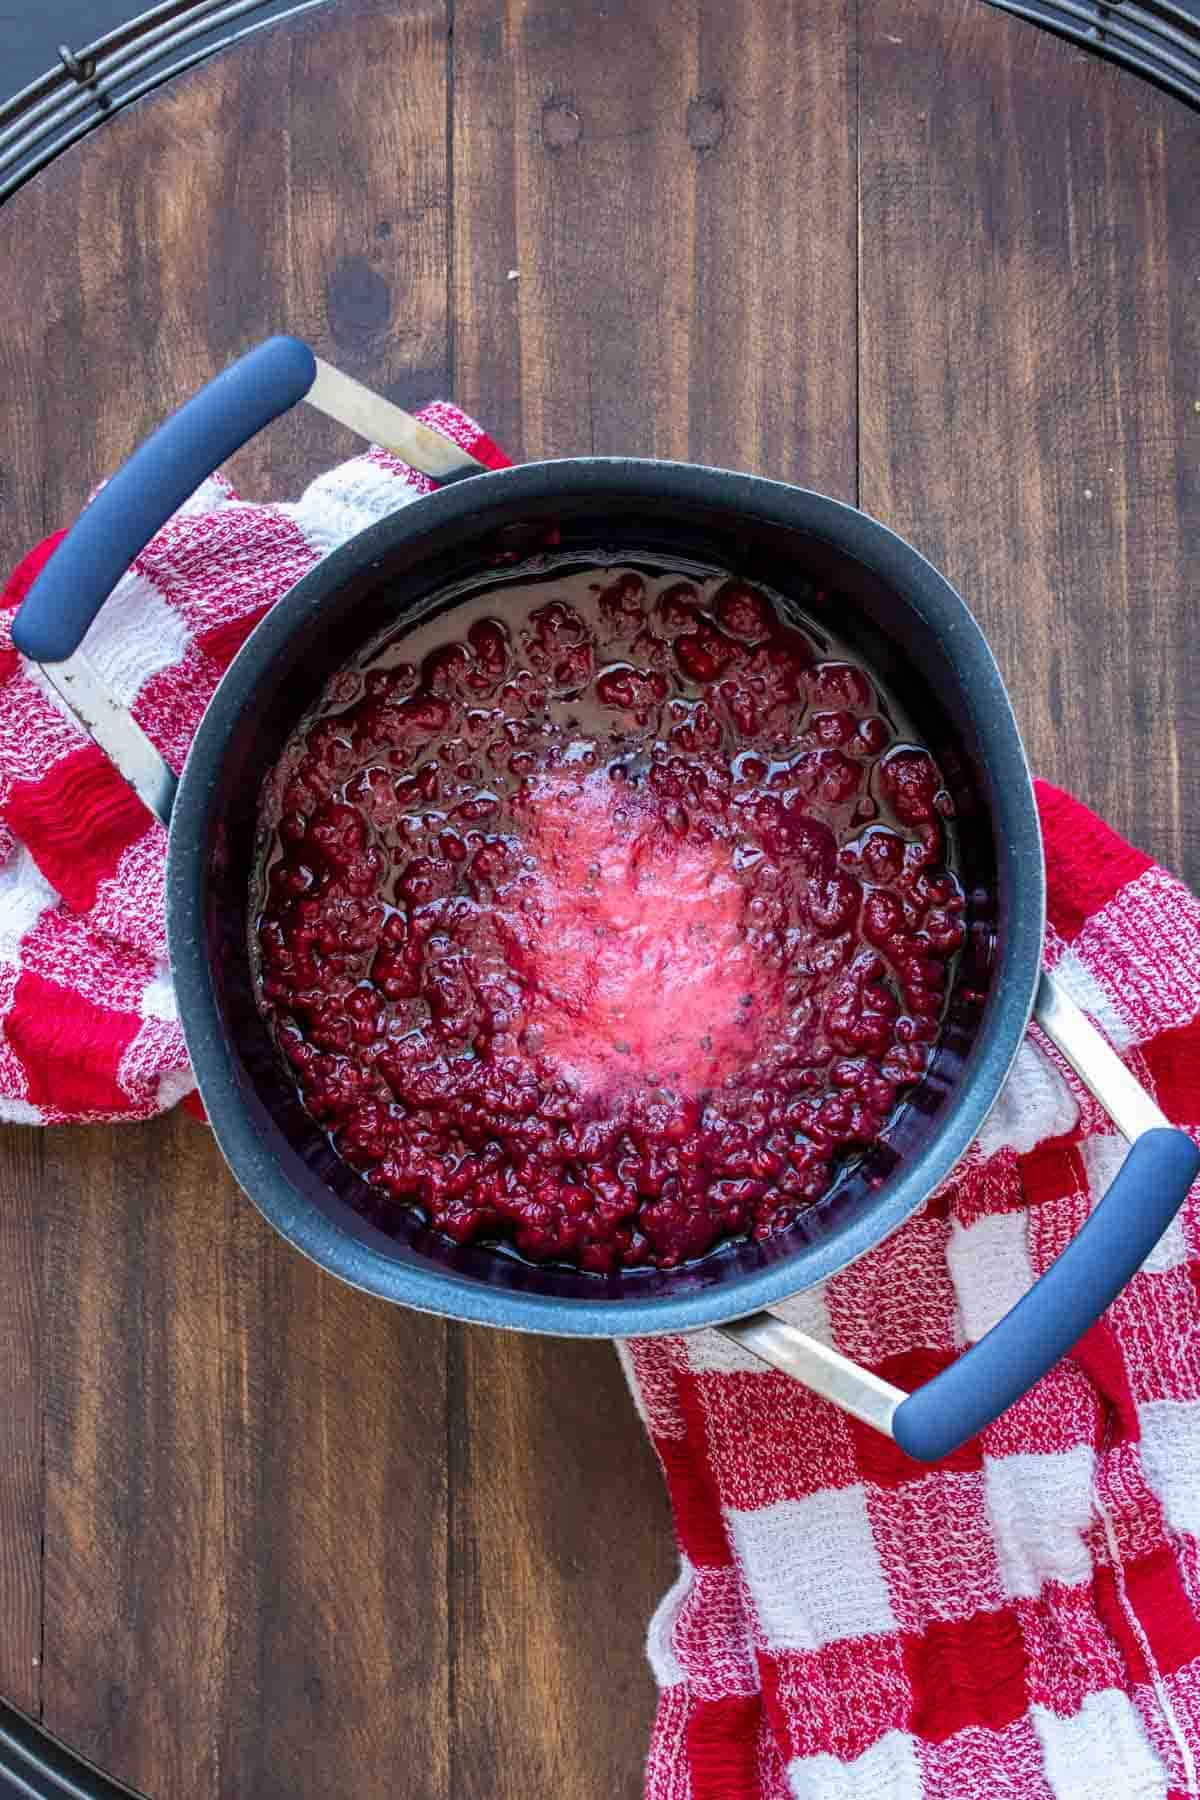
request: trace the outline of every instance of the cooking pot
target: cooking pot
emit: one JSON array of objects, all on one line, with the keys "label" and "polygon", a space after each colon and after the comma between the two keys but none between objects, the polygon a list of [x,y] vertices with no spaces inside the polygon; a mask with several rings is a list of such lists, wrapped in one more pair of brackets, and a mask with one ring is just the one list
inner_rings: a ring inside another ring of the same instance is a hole
[{"label": "cooking pot", "polygon": [[[864,514],[816,493],[741,473],[633,458],[569,458],[487,473],[458,447],[317,359],[299,340],[279,336],[251,351],[179,410],[96,496],[47,565],[13,621],[12,635],[168,829],[167,920],[172,971],[189,1054],[217,1141],[245,1192],[286,1239],[338,1277],[396,1303],[463,1320],[576,1337],[680,1333],[713,1326],[926,1460],[945,1455],[1011,1404],[1074,1345],[1141,1264],[1180,1206],[1200,1164],[1189,1137],[1173,1128],[1041,960],[1045,901],[1042,846],[1030,775],[1006,692],[985,641],[958,594],[910,545]],[[403,1240],[384,1235],[354,1205],[363,1185],[307,1115],[255,1004],[246,924],[260,784],[330,674],[380,634],[468,586],[529,569],[624,559],[730,571],[783,593],[815,577],[838,626],[902,702],[940,764],[953,797],[968,928],[932,1063],[877,1148],[783,1233],[762,1243],[729,1243],[692,1266],[600,1276],[527,1263],[482,1246],[453,1246],[414,1216]],[[87,660],[85,634],[122,572],[202,479],[256,431],[303,398],[396,452],[442,485],[342,544],[279,600],[241,649],[210,702],[178,780],[129,715],[102,689]],[[969,1147],[1000,1091],[1032,1016],[1131,1143],[1121,1171],[1076,1238],[1014,1309],[937,1377],[909,1395],[775,1316],[770,1308],[841,1270],[911,1217]]]}]

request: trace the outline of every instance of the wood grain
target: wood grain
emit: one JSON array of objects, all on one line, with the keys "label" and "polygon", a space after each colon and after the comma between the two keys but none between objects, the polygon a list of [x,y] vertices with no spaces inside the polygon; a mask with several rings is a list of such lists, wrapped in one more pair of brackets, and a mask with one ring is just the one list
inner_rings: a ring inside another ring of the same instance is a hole
[{"label": "wood grain", "polygon": [[43,1326],[41,1304],[41,1213],[44,1137],[33,1130],[10,1129],[0,1147],[0,1693],[30,1714],[41,1713],[42,1594],[41,1568],[44,1498],[42,1451],[43,1385]]},{"label": "wood grain", "polygon": [[1200,584],[1200,351],[1193,328],[1200,267],[1200,215],[1195,204],[1195,117],[1129,75],[969,0],[909,0],[863,27],[862,70],[861,503],[913,539],[959,586],[985,628],[1007,678],[1035,769],[1077,793],[1150,852],[1195,882],[1200,878],[1199,774],[1190,753],[1199,723],[1194,597]]},{"label": "wood grain", "polygon": [[455,370],[460,399],[487,414],[512,452],[535,458],[585,452],[690,457],[803,480],[852,498],[855,466],[855,100],[851,16],[839,0],[798,9],[779,0],[735,10],[710,0],[681,9],[663,0],[593,9],[526,0],[502,10],[487,0],[459,0],[455,16],[454,255]]},{"label": "wood grain", "polygon": [[640,1792],[654,1693],[643,1649],[649,1610],[677,1573],[661,1476],[632,1407],[613,1349],[606,1343],[580,1344],[458,1328],[450,1364],[451,1479],[453,1486],[451,1600],[454,1713],[450,1793],[457,1800],[546,1795],[562,1800],[633,1800]]},{"label": "wood grain", "polygon": [[276,1238],[234,1188],[207,1133],[181,1114],[147,1127],[53,1133],[41,1206],[47,1239],[47,1437],[45,1721],[112,1772],[153,1794],[331,1794],[348,1768],[363,1771],[362,1792],[392,1792],[389,1772],[403,1756],[428,1785],[411,1791],[442,1795],[447,1745],[443,1327],[370,1301],[325,1277]]},{"label": "wood grain", "polygon": [[[447,391],[447,18],[442,0],[350,0],[251,38],[245,46],[156,92],[58,160],[5,206],[6,241],[40,248],[7,261],[2,305],[8,333],[0,357],[13,433],[5,432],[0,548],[10,560],[30,538],[72,517],[94,486],[174,407],[239,353],[278,330],[295,331],[324,356],[407,406]],[[329,462],[362,448],[359,440],[305,406],[265,430],[228,465],[247,498],[289,497]]]}]

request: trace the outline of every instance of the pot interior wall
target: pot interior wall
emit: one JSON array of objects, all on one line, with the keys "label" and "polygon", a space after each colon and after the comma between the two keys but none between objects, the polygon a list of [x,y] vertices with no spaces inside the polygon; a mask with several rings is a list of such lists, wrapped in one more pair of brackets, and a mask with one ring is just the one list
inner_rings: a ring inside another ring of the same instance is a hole
[{"label": "pot interior wall", "polygon": [[[383,1258],[432,1263],[459,1280],[555,1297],[647,1301],[747,1275],[786,1258],[796,1262],[796,1289],[806,1286],[810,1251],[823,1247],[874,1202],[891,1174],[919,1151],[968,1066],[1001,959],[1007,905],[990,823],[991,799],[977,725],[949,653],[915,607],[839,548],[814,536],[699,505],[640,503],[616,515],[611,500],[550,496],[502,522],[488,514],[474,531],[458,524],[396,548],[347,575],[345,553],[317,572],[315,603],[260,677],[252,701],[236,720],[209,799],[204,920],[218,1006],[234,1055],[244,1103],[299,1195],[344,1232]],[[788,594],[804,592],[806,612],[820,623],[822,605],[839,637],[849,640],[904,708],[940,764],[955,802],[958,867],[967,896],[968,941],[957,962],[942,1036],[925,1079],[911,1094],[888,1136],[787,1232],[762,1244],[729,1244],[697,1265],[667,1273],[639,1269],[606,1278],[529,1265],[487,1247],[454,1247],[399,1208],[386,1221],[395,1238],[378,1229],[380,1200],[340,1158],[304,1110],[254,1003],[246,918],[260,785],[302,715],[315,704],[329,675],[382,633],[437,604],[436,595],[476,574],[503,579],[532,560],[591,555],[711,564]],[[825,594],[816,607],[806,595],[811,582]],[[319,592],[325,570],[338,585]]]}]

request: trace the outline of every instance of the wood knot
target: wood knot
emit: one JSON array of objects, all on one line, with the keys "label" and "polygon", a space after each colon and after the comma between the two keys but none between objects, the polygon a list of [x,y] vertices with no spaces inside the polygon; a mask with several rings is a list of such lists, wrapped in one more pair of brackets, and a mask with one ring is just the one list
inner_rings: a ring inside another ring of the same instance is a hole
[{"label": "wood knot", "polygon": [[328,278],[326,290],[327,315],[333,337],[339,345],[353,345],[373,335],[388,325],[391,317],[392,303],[390,286],[364,256],[351,256],[340,262]]},{"label": "wood knot", "polygon": [[580,116],[571,103],[567,99],[556,98],[545,102],[542,111],[542,134],[544,143],[549,150],[557,152],[575,144],[580,140],[582,129]]},{"label": "wood knot", "polygon": [[686,131],[689,144],[700,155],[714,150],[723,137],[725,129],[725,106],[721,93],[714,91],[704,95],[695,97],[687,104]]}]

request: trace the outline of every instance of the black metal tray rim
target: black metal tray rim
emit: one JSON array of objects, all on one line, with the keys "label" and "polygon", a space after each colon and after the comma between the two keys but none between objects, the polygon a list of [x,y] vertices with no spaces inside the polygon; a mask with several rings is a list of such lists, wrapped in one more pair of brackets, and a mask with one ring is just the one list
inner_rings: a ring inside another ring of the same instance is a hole
[{"label": "black metal tray rim", "polygon": [[[162,83],[278,19],[330,4],[332,0],[167,0],[83,48],[61,47],[58,64],[0,107],[0,202],[71,144]],[[988,4],[1032,23],[1134,72],[1200,111],[1200,0],[984,0]]]},{"label": "black metal tray rim", "polygon": [[277,20],[328,5],[332,0],[167,0],[82,48],[60,46],[58,64],[0,106],[0,202],[71,144],[156,87]]}]

